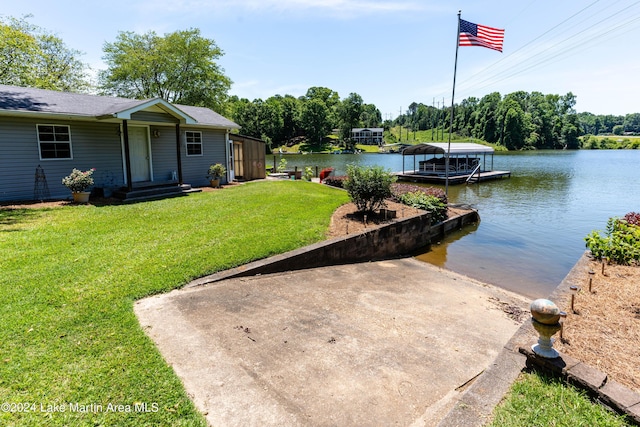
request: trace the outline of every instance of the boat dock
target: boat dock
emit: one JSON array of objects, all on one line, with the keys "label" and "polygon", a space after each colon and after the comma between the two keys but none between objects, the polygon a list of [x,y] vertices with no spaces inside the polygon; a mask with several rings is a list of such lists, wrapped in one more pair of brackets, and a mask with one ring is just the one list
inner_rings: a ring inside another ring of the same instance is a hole
[{"label": "boat dock", "polygon": [[[490,180],[506,178],[510,178],[512,172],[508,171],[485,171],[480,173],[461,175],[452,175],[448,177],[449,184],[475,183]],[[398,179],[399,181],[420,182],[433,183],[445,185],[447,178],[445,175],[429,175],[415,171],[410,171],[406,172],[399,172],[394,174]]]},{"label": "boat dock", "polygon": [[[494,180],[512,176],[510,171],[493,170],[493,160],[494,148],[474,143],[421,143],[407,148],[402,151],[403,159],[403,171],[395,173],[399,181],[424,182],[446,184],[476,183],[489,180]],[[407,171],[404,164],[407,158],[413,160],[411,169]]]}]

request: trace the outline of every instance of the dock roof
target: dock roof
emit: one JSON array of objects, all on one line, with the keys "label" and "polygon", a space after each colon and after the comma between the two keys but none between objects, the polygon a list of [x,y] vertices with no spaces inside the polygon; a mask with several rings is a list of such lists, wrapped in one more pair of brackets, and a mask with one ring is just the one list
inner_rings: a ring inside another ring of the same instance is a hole
[{"label": "dock roof", "polygon": [[[402,155],[408,155],[433,154],[446,154],[448,149],[448,143],[421,143],[409,147],[403,150]],[[458,142],[450,143],[450,154],[456,155],[465,154],[473,154],[492,153],[495,151],[492,147],[474,143],[466,142],[462,143]]]}]

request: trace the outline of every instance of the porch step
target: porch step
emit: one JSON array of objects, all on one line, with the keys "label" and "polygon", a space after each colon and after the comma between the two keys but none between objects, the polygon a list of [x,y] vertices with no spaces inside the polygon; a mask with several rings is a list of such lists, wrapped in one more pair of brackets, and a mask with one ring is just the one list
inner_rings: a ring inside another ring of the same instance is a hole
[{"label": "porch step", "polygon": [[188,184],[179,185],[174,183],[168,184],[160,184],[155,186],[151,186],[146,184],[135,188],[131,191],[127,191],[127,188],[122,188],[114,192],[113,196],[121,200],[126,203],[160,199],[183,196],[195,192],[199,192],[202,190],[193,188]]}]

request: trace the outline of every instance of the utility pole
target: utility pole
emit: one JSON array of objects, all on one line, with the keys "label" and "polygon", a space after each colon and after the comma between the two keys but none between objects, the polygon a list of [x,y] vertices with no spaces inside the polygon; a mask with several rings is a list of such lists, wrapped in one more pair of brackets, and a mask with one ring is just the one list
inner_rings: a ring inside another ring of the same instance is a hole
[{"label": "utility pole", "polygon": [[[434,120],[432,115],[432,123],[431,136],[431,140],[434,141]],[[432,112],[434,107],[435,109],[435,96],[432,100]]]},{"label": "utility pole", "polygon": [[437,116],[436,123],[436,141],[439,141],[439,133],[440,115],[440,103],[441,102],[437,101],[437,109],[436,118]]},{"label": "utility pole", "polygon": [[[443,99],[442,103],[443,107],[443,115],[446,121],[446,116],[445,103],[444,96]],[[442,141],[444,141],[444,121],[443,119],[442,134]]]},{"label": "utility pole", "polygon": [[[398,142],[402,141],[401,140],[402,134],[402,123],[401,125],[400,120],[398,120],[399,126],[399,138]],[[401,117],[402,113],[402,108],[400,105],[399,112],[399,118]]]}]

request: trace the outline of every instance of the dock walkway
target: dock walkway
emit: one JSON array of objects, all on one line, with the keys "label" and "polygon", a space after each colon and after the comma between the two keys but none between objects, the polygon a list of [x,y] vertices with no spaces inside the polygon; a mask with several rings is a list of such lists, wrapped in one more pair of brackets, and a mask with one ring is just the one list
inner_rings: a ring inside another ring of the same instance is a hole
[{"label": "dock walkway", "polygon": [[[510,178],[512,172],[508,171],[487,171],[473,174],[452,175],[448,177],[449,181],[449,184],[461,184],[468,181],[473,183],[483,181],[505,178]],[[435,175],[433,174],[426,174],[415,171],[402,172],[395,173],[399,181],[422,182],[445,184],[446,180],[446,176],[442,174]]]}]

